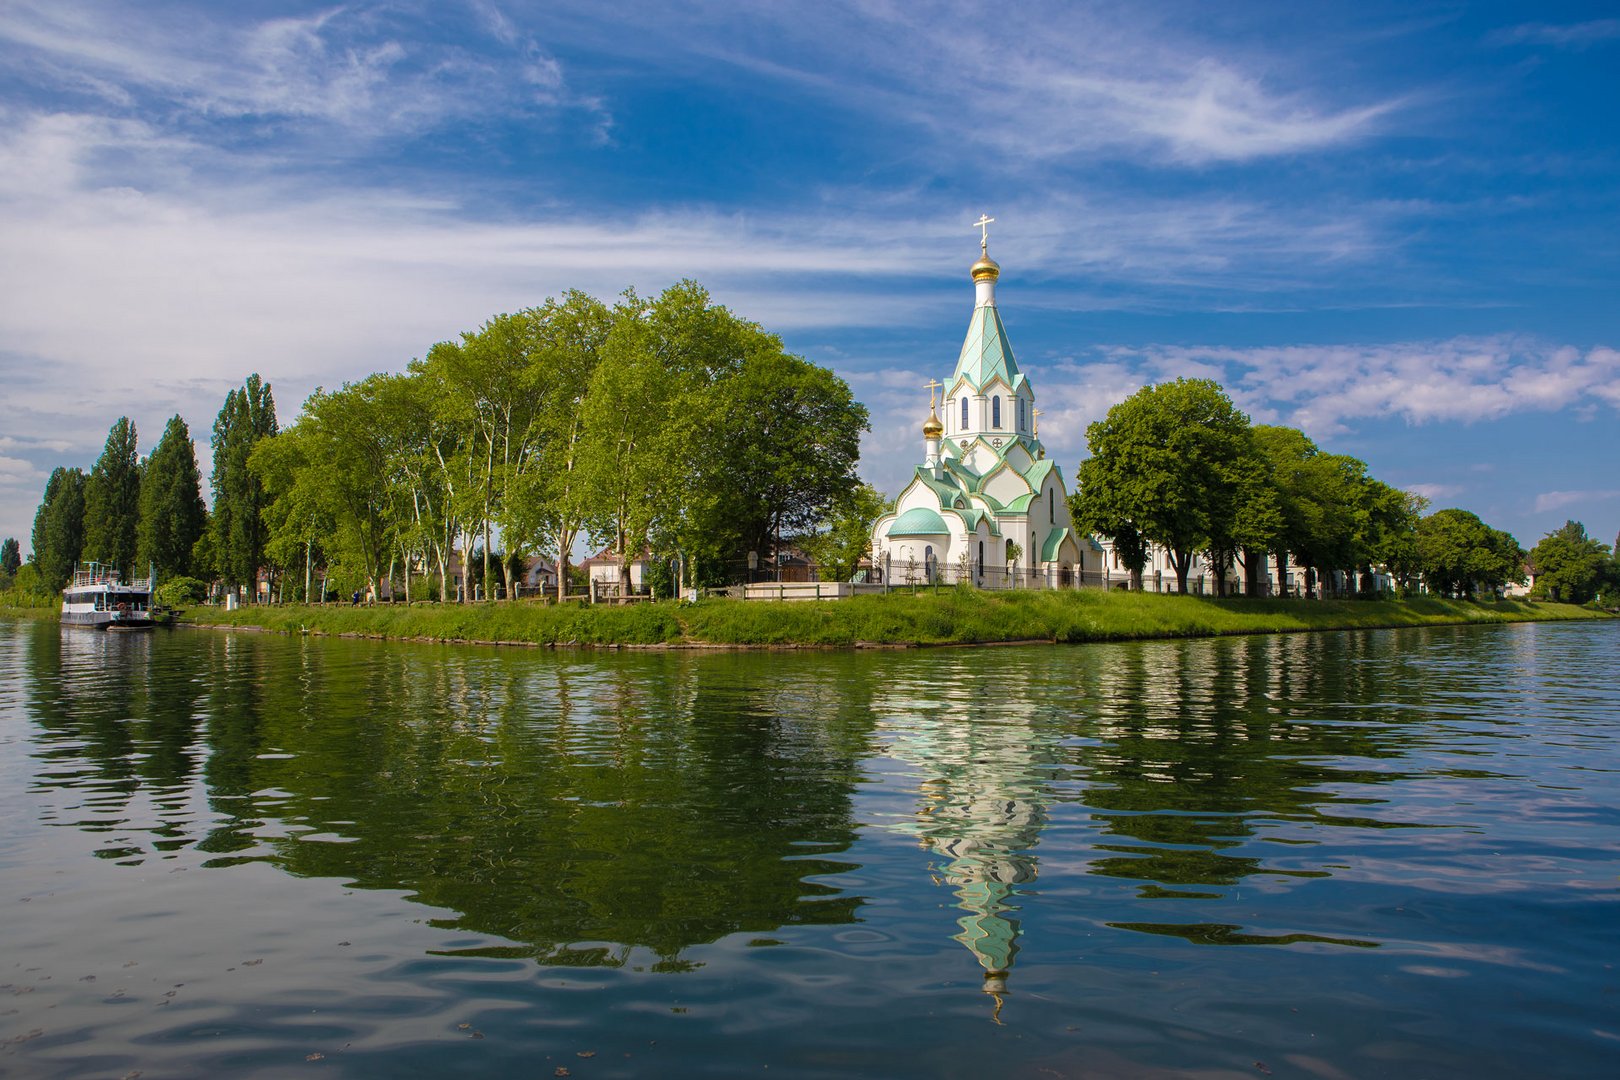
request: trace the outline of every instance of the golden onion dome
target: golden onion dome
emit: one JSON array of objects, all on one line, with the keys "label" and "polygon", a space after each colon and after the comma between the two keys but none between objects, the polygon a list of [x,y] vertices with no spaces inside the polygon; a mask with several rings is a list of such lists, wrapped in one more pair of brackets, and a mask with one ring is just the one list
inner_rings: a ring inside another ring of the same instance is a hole
[{"label": "golden onion dome", "polygon": [[976,282],[983,280],[994,280],[998,278],[1000,269],[999,264],[985,253],[971,267],[971,278]]},{"label": "golden onion dome", "polygon": [[935,413],[931,409],[931,415],[925,422],[923,426],[923,432],[925,439],[937,439],[941,437],[944,431],[944,426]]}]

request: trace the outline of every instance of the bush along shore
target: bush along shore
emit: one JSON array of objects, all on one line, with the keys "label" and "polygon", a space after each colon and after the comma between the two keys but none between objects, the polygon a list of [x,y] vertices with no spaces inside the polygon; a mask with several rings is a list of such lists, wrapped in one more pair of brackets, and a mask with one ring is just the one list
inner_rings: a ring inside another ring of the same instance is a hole
[{"label": "bush along shore", "polygon": [[195,608],[183,614],[181,624],[416,641],[597,647],[886,647],[1053,642],[1086,642],[1415,626],[1612,618],[1603,611],[1569,605],[1507,601],[1481,603],[1433,598],[1374,601],[1244,600],[1117,592],[992,592],[954,588],[917,593],[901,592],[833,601],[776,603],[710,599],[691,604],[665,600],[624,606],[495,602],[470,605],[265,606],[236,609]]}]

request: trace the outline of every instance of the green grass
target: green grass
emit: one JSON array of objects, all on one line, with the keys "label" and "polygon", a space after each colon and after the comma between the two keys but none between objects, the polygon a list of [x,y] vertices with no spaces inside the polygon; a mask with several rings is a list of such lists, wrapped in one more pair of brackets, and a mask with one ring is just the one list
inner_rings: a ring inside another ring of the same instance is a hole
[{"label": "green grass", "polygon": [[535,602],[361,607],[338,605],[191,609],[182,620],[193,624],[257,627],[287,633],[309,632],[394,639],[597,646],[675,645],[848,647],[863,644],[939,645],[1028,641],[1078,642],[1386,627],[1606,618],[1608,614],[1574,606],[1516,601],[1480,603],[1429,598],[1396,601],[1221,600],[1124,592],[990,592],[947,588],[937,592],[901,592],[836,601],[773,603],[712,599],[693,604],[666,602],[626,606],[543,605]]},{"label": "green grass", "polygon": [[44,594],[16,589],[0,591],[0,614],[36,618],[59,619],[62,600],[60,594]]}]

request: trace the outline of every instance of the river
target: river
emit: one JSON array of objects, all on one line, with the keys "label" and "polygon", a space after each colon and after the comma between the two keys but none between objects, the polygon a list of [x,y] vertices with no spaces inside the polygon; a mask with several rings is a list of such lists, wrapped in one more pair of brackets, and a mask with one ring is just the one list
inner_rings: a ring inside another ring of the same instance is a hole
[{"label": "river", "polygon": [[0,1074],[32,1077],[315,1076],[1262,1077],[1584,1077],[1615,1074],[1620,1043],[1620,623],[1523,624],[1105,645],[849,652],[552,652],[178,630],[128,636],[0,620]]}]

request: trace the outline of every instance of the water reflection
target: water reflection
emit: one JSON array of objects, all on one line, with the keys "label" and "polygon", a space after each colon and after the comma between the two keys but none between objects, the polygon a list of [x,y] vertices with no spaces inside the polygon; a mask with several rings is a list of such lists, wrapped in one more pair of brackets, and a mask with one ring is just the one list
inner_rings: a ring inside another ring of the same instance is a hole
[{"label": "water reflection", "polygon": [[951,887],[961,912],[955,939],[969,949],[983,970],[982,990],[994,996],[998,1017],[1018,950],[1021,931],[1017,891],[1037,878],[1038,862],[1034,852],[1064,774],[1059,759],[1060,733],[1035,723],[1030,709],[949,691],[965,686],[963,669],[931,674],[934,691],[946,690],[942,700],[930,702],[923,687],[907,681],[890,688],[873,703],[885,718],[887,755],[914,768],[918,779],[914,818],[893,826],[917,837],[921,847],[937,857],[929,869],[935,883]]},{"label": "water reflection", "polygon": [[[1277,928],[1229,917],[1245,883],[1277,896],[1352,869],[1337,838],[1457,829],[1410,794],[1448,783],[1511,780],[1457,761],[1490,753],[1514,702],[1486,710],[1472,668],[1442,634],[1400,650],[1378,634],[1316,635],[1088,648],[785,657],[731,654],[564,655],[195,633],[118,636],[35,627],[25,637],[28,712],[37,728],[35,786],[51,822],[106,836],[98,856],[135,865],[189,848],[208,855],[205,867],[267,861],[292,873],[399,891],[447,913],[442,924],[501,938],[479,955],[530,958],[545,964],[689,970],[691,948],[735,934],[859,921],[865,896],[839,879],[857,869],[859,829],[870,821],[911,834],[929,857],[917,872],[952,894],[959,944],[973,956],[998,1013],[1016,967],[1047,830],[1063,825],[1062,875],[1104,880],[1133,901],[1099,926],[1202,944],[1380,946],[1314,915]],[[905,809],[862,798],[883,758],[906,770]]]},{"label": "water reflection", "polygon": [[[871,713],[830,675],[779,685],[739,680],[727,664],[678,655],[534,662],[531,654],[379,647],[227,635],[155,635],[128,643],[103,635],[35,635],[33,712],[40,729],[39,790],[68,789],[85,799],[63,824],[118,833],[113,855],[135,864],[188,835],[197,814],[179,783],[196,772],[197,709],[205,682],[207,829],[189,841],[213,857],[205,867],[266,860],[296,875],[347,878],[362,887],[405,890],[424,903],[456,913],[444,923],[516,942],[482,949],[484,955],[527,956],[546,964],[619,966],[645,949],[655,970],[682,970],[689,947],[734,933],[853,921],[861,901],[827,882],[850,867],[835,858],[854,838],[850,796]],[[143,787],[158,813],[155,823],[132,811]],[[202,660],[200,679],[180,673]]]}]

